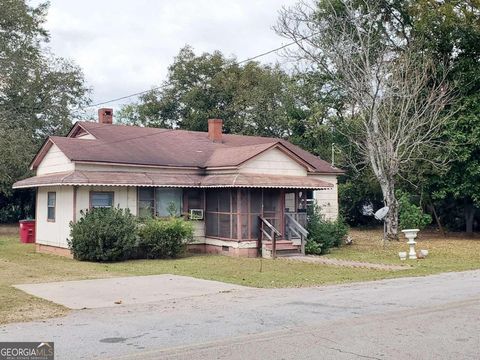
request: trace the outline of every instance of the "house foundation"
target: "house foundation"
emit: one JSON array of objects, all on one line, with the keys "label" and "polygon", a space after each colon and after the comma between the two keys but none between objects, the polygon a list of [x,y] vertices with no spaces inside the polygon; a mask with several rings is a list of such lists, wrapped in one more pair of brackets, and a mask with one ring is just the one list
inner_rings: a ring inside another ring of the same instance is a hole
[{"label": "house foundation", "polygon": [[71,249],[41,244],[37,243],[36,246],[36,252],[41,253],[49,254],[58,255],[72,259],[73,259],[73,255],[70,250]]}]

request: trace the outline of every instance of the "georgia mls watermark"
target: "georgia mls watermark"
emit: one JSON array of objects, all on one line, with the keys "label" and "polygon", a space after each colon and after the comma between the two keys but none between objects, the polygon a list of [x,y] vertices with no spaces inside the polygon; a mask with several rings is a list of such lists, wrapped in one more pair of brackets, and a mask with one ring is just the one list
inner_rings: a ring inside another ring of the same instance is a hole
[{"label": "georgia mls watermark", "polygon": [[0,360],[54,360],[54,342],[0,342]]}]

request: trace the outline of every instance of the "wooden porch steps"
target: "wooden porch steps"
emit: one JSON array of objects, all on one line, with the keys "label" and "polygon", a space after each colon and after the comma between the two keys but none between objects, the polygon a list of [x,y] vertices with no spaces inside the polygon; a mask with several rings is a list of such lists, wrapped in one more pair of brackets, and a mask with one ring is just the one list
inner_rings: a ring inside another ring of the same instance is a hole
[{"label": "wooden porch steps", "polygon": [[[292,241],[286,240],[277,240],[276,243],[276,256],[279,257],[285,256],[298,255],[300,251],[300,246],[295,244],[294,245]],[[269,254],[266,254],[270,256],[271,256],[272,246],[272,242],[267,240],[264,244],[265,248]]]}]

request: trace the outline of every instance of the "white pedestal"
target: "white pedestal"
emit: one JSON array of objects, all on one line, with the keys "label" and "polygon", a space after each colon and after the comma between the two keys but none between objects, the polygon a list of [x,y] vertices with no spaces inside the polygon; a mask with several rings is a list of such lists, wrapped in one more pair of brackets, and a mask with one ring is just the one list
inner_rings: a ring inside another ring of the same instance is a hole
[{"label": "white pedestal", "polygon": [[410,248],[408,256],[409,256],[409,259],[417,259],[416,251],[415,250],[415,246],[416,242],[412,240],[406,243],[410,246]]},{"label": "white pedestal", "polygon": [[416,237],[419,230],[420,229],[407,229],[402,231],[408,240],[407,244],[409,245],[409,259],[417,259],[416,251],[415,250],[415,246],[416,242],[414,240]]}]

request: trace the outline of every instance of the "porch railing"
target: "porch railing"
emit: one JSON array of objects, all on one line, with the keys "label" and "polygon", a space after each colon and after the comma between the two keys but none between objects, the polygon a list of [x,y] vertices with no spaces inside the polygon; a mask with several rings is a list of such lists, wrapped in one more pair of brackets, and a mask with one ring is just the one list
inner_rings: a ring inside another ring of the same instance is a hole
[{"label": "porch railing", "polygon": [[[286,234],[289,239],[295,238],[300,240],[300,250],[303,256],[305,253],[305,243],[308,236],[308,232],[305,228],[307,222],[306,213],[285,213],[285,226]],[[297,216],[301,214],[303,216]],[[299,222],[302,221],[302,223]]]},{"label": "porch railing", "polygon": [[263,242],[265,238],[272,242],[272,259],[276,258],[276,244],[277,238],[281,236],[281,233],[267,220],[263,216],[259,216],[260,221],[259,228],[260,226],[259,239],[260,244],[259,248],[262,253],[259,255],[264,256],[263,251]]}]

